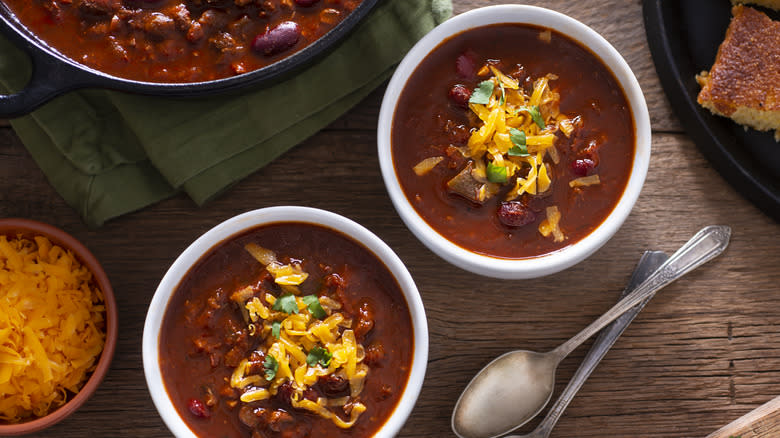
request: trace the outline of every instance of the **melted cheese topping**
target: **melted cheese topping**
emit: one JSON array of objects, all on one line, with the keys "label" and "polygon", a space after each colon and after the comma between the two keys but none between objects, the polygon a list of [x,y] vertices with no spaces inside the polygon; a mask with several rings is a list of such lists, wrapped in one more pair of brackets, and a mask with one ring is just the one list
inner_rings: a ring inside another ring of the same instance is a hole
[{"label": "melted cheese topping", "polygon": [[538,229],[541,234],[546,237],[552,234],[555,242],[562,242],[566,238],[560,229],[559,224],[561,218],[561,214],[557,207],[558,206],[551,206],[546,209],[547,217],[541,222]]},{"label": "melted cheese topping", "polygon": [[52,244],[47,238],[38,236],[33,241],[21,238],[9,240],[4,236],[0,236],[0,420],[15,423],[32,416],[41,417],[65,403],[69,394],[77,393],[95,367],[105,342],[105,335],[103,331],[105,310],[102,292],[92,284],[92,273],[77,261],[71,252]]},{"label": "melted cheese topping", "polygon": [[[494,66],[490,65],[480,70],[480,74],[486,75],[492,72],[493,92],[487,104],[470,103],[469,108],[483,122],[481,126],[473,131],[463,154],[474,162],[472,176],[478,181],[487,182],[486,168],[491,165],[505,168],[508,183],[515,176],[514,184],[505,197],[507,202],[516,199],[525,193],[533,195],[543,193],[550,189],[554,179],[545,160],[548,156],[552,164],[559,164],[560,157],[555,146],[555,132],[559,130],[568,137],[583,123],[579,116],[569,117],[559,112],[560,94],[550,87],[549,81],[557,79],[555,75],[549,74],[536,80],[530,97],[523,91],[516,80],[504,74]],[[561,215],[555,205],[547,209],[547,218],[539,225],[539,232],[546,237],[552,235],[556,243],[566,239],[559,226]],[[517,140],[512,138],[514,130],[522,131],[525,137],[526,156],[517,156]],[[597,177],[575,180],[571,187],[596,184]],[[528,169],[524,176],[520,176],[523,169]],[[537,120],[534,119],[534,111],[538,111]]]},{"label": "melted cheese topping", "polygon": [[[247,251],[263,264],[284,293],[291,293],[298,313],[274,310],[278,299],[292,299],[284,296],[277,296],[267,291],[260,298],[255,296],[247,300],[244,305],[247,311],[250,325],[258,327],[263,338],[262,350],[266,357],[272,356],[276,367],[270,378],[256,374],[248,375],[250,364],[246,358],[234,369],[230,381],[230,386],[243,391],[240,400],[246,403],[267,399],[277,394],[279,386],[290,381],[293,387],[292,406],[310,411],[330,420],[340,428],[350,428],[367,407],[358,400],[370,367],[362,363],[365,356],[365,347],[358,342],[352,329],[353,321],[339,312],[341,304],[325,296],[316,298],[326,316],[319,320],[310,310],[297,288],[284,288],[301,284],[309,277],[299,265],[282,265],[271,251],[252,244],[246,246]],[[316,402],[304,399],[303,393],[318,382],[319,376],[336,375],[349,380],[350,396],[335,400],[320,396]],[[327,407],[334,406],[344,407],[348,405],[350,419],[345,421]],[[325,364],[317,360],[309,361],[309,355],[324,351],[330,356]],[[249,296],[245,293],[250,287],[238,291],[233,295],[238,297]],[[274,332],[274,324],[278,324],[278,337]]]}]

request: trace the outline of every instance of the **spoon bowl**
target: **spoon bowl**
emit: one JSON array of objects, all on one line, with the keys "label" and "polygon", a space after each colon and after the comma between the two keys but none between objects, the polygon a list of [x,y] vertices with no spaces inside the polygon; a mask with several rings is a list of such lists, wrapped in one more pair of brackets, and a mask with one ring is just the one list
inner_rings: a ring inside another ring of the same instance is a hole
[{"label": "spoon bowl", "polygon": [[541,353],[524,350],[518,350],[503,354],[491,362],[474,377],[455,406],[455,413],[452,418],[452,427],[461,438],[478,438],[497,437],[518,428],[537,415],[547,404],[552,396],[558,360],[550,353]]}]

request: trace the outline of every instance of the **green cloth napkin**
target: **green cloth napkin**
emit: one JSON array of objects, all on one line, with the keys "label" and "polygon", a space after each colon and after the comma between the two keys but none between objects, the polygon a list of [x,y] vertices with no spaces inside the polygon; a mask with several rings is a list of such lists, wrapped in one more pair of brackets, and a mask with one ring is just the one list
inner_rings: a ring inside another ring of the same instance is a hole
[{"label": "green cloth napkin", "polygon": [[[415,42],[452,13],[451,0],[381,0],[375,11],[340,45],[325,58],[294,77],[270,88],[245,90],[245,94],[195,99],[167,99],[101,90],[83,90],[59,97],[29,115],[11,121],[13,128],[54,187],[90,226],[99,226],[109,219],[136,210],[184,190],[199,206],[337,119],[390,76],[393,69]],[[27,57],[4,39],[0,38],[0,90],[19,90],[31,74]]]}]

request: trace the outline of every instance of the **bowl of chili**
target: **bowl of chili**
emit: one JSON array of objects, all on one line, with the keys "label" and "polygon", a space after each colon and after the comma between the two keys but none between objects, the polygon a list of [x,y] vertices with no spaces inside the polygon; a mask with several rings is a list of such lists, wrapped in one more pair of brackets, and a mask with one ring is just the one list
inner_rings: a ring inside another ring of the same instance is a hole
[{"label": "bowl of chili", "polygon": [[415,45],[398,67],[389,84],[381,106],[377,136],[380,167],[391,201],[408,228],[431,250],[457,267],[487,276],[514,279],[538,277],[558,272],[586,259],[614,235],[630,213],[641,191],[649,165],[651,139],[649,116],[641,88],[627,63],[610,43],[585,24],[548,9],[522,5],[501,5],[472,10],[442,23]]},{"label": "bowl of chili", "polygon": [[427,363],[428,338],[425,314],[419,294],[409,272],[391,249],[374,234],[347,218],[322,210],[300,207],[272,207],[249,212],[227,220],[201,236],[179,256],[162,279],[150,305],[143,334],[143,358],[146,381],[157,410],[173,434],[179,437],[223,436],[228,437],[270,436],[279,433],[294,437],[395,436],[409,416],[421,388]]},{"label": "bowl of chili", "polygon": [[251,85],[268,86],[287,77],[325,55],[356,27],[378,5],[378,0],[346,0],[335,2],[324,0],[224,0],[201,2],[185,0],[76,0],[72,1],[46,0],[31,2],[24,0],[6,0],[0,3],[0,31],[32,58],[33,70],[32,77],[24,89],[14,94],[0,96],[0,117],[7,118],[24,115],[56,96],[78,88],[103,88],[151,95],[193,97],[234,91]]},{"label": "bowl of chili", "polygon": [[0,396],[0,437],[28,434],[53,426],[78,410],[95,392],[107,373],[114,355],[118,333],[117,306],[110,282],[99,262],[83,244],[62,230],[51,225],[27,219],[0,218],[0,290],[4,298],[0,323],[0,344],[4,357],[2,382],[3,390]]}]

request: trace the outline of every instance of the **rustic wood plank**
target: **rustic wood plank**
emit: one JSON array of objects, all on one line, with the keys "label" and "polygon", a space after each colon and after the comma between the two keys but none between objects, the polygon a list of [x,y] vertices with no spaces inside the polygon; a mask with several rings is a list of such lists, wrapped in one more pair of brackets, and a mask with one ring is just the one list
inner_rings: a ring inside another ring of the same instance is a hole
[{"label": "rustic wood plank", "polygon": [[705,438],[731,438],[739,436],[741,438],[768,438],[775,437],[780,435],[780,396],[773,399],[715,432]]},{"label": "rustic wood plank", "polygon": [[[448,419],[455,399],[472,375],[492,357],[512,348],[551,349],[612,305],[641,252],[646,249],[674,250],[703,224],[728,223],[735,231],[732,245],[724,256],[663,291],[640,315],[571,404],[553,436],[702,436],[780,392],[780,384],[771,375],[780,369],[780,314],[773,302],[780,283],[779,227],[726,185],[683,135],[656,134],[651,172],[636,208],[616,237],[590,259],[554,277],[526,282],[507,282],[474,276],[444,263],[412,237],[395,214],[382,186],[371,131],[329,131],[319,134],[238,185],[205,208],[199,209],[181,196],[111,222],[99,230],[88,230],[54,192],[18,142],[1,135],[0,153],[12,161],[3,160],[0,185],[13,190],[3,191],[2,212],[45,220],[61,226],[84,241],[102,261],[117,290],[121,314],[119,347],[112,370],[96,395],[78,414],[47,432],[64,437],[82,436],[85,427],[96,435],[135,436],[168,436],[148,397],[141,368],[140,341],[146,308],[157,282],[176,255],[201,233],[222,220],[249,209],[282,204],[299,204],[330,209],[363,223],[387,241],[408,265],[419,286],[426,306],[431,330],[431,356],[427,379],[417,406],[401,437],[449,436]],[[563,363],[558,375],[559,391],[584,356],[583,347]],[[300,161],[314,160],[333,174],[330,179],[317,172],[297,173]],[[488,303],[488,312],[469,312],[475,303]],[[348,176],[360,191],[345,189],[343,179]],[[669,189],[668,176],[675,175],[675,189]]]}]

